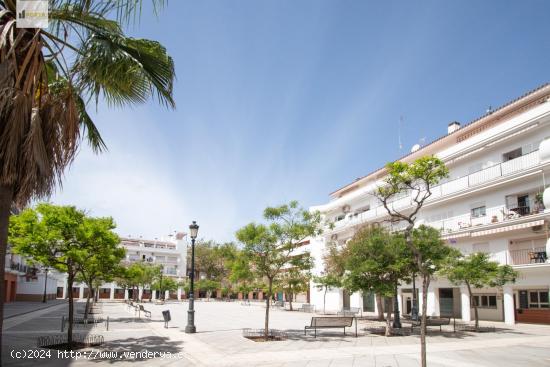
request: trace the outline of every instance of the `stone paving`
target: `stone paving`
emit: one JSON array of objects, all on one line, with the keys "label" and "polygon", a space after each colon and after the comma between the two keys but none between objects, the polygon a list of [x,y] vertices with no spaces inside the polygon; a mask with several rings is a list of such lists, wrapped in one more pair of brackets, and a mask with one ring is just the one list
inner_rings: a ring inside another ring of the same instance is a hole
[{"label": "stone paving", "polygon": [[[287,331],[288,340],[273,342],[254,342],[242,337],[242,328],[262,328],[265,309],[260,303],[245,307],[238,302],[213,302],[196,302],[196,318],[197,334],[190,335],[183,332],[187,319],[187,303],[168,303],[164,305],[144,304],[145,309],[152,311],[152,320],[140,319],[122,303],[104,303],[102,316],[109,314],[111,319],[109,331],[102,325],[88,332],[105,336],[105,344],[94,351],[119,352],[119,358],[81,359],[60,359],[44,360],[41,364],[58,366],[68,365],[75,366],[104,364],[158,366],[172,365],[185,366],[359,366],[419,366],[419,335],[400,337],[385,337],[364,332],[365,322],[359,322],[360,336],[356,338],[351,333],[344,337],[340,330],[324,330],[316,337],[303,335],[303,327],[310,322],[312,314],[272,309],[270,327]],[[498,330],[493,333],[453,333],[452,326],[445,327],[443,332],[433,330],[428,337],[428,366],[499,366],[550,366],[550,327],[538,325],[517,325],[509,327],[501,323],[494,323]],[[5,365],[28,366],[33,363],[28,360],[15,360],[8,358],[10,350],[16,348],[34,348],[36,336],[46,333],[59,333],[61,315],[66,314],[66,305],[59,305],[51,308],[5,320],[3,353]],[[142,355],[120,358],[122,352],[169,352],[178,358],[148,358]],[[170,310],[172,319],[168,329],[164,328],[162,310]]]}]

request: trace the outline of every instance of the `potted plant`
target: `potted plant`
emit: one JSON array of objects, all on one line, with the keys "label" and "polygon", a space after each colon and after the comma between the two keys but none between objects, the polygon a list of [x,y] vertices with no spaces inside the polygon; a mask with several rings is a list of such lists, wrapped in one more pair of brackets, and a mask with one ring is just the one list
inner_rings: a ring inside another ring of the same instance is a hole
[{"label": "potted plant", "polygon": [[535,195],[535,211],[539,213],[544,211],[545,207],[544,208],[543,197],[543,192],[540,192]]}]

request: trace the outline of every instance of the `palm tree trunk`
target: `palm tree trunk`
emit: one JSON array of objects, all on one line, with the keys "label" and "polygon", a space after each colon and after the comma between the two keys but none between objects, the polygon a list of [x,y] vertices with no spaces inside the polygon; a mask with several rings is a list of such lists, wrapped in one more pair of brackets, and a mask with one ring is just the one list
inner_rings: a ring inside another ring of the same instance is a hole
[{"label": "palm tree trunk", "polygon": [[380,294],[376,294],[376,301],[377,305],[378,319],[379,321],[383,321],[384,320],[384,316],[383,303],[382,298]]},{"label": "palm tree trunk", "polygon": [[[9,219],[13,196],[13,188],[8,186],[0,186],[0,262],[1,260],[0,267],[0,348],[2,345],[2,333],[5,296],[6,291],[5,286],[5,258],[7,249],[8,237]],[[1,349],[0,351],[0,365],[2,358]]]}]

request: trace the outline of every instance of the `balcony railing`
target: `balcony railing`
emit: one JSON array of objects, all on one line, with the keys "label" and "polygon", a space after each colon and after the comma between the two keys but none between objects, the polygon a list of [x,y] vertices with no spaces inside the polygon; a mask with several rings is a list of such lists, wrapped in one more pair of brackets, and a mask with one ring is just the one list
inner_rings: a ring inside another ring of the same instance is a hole
[{"label": "balcony railing", "polygon": [[[505,162],[499,163],[468,175],[445,182],[432,188],[432,194],[427,201],[431,201],[451,194],[481,185],[495,179],[519,172],[538,165],[540,161],[538,149],[522,156]],[[339,228],[364,222],[374,218],[386,216],[388,211],[380,204],[378,205],[373,205],[370,210],[356,214],[347,214],[344,219],[335,222],[335,227]],[[389,206],[394,209],[401,209],[406,207],[412,205],[412,197],[410,193],[405,196],[401,194],[390,200]],[[493,219],[491,214],[490,220]]]},{"label": "balcony railing", "polygon": [[548,257],[547,258],[546,248],[542,247],[538,247],[536,248],[527,249],[511,250],[509,252],[509,261],[510,265],[521,265],[541,263],[545,263]]}]

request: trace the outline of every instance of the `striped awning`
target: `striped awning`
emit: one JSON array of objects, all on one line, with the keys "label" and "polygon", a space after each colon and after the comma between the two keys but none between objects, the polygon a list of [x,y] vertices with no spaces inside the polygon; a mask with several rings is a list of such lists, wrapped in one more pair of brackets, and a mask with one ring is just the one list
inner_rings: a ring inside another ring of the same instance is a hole
[{"label": "striped awning", "polygon": [[470,231],[466,231],[466,232],[459,233],[453,234],[455,233],[446,234],[442,235],[442,238],[451,240],[464,237],[469,237],[470,235]]},{"label": "striped awning", "polygon": [[544,219],[534,221],[522,223],[506,226],[476,232],[472,231],[471,236],[476,237],[488,235],[498,233],[510,231],[527,228],[544,224]]}]

